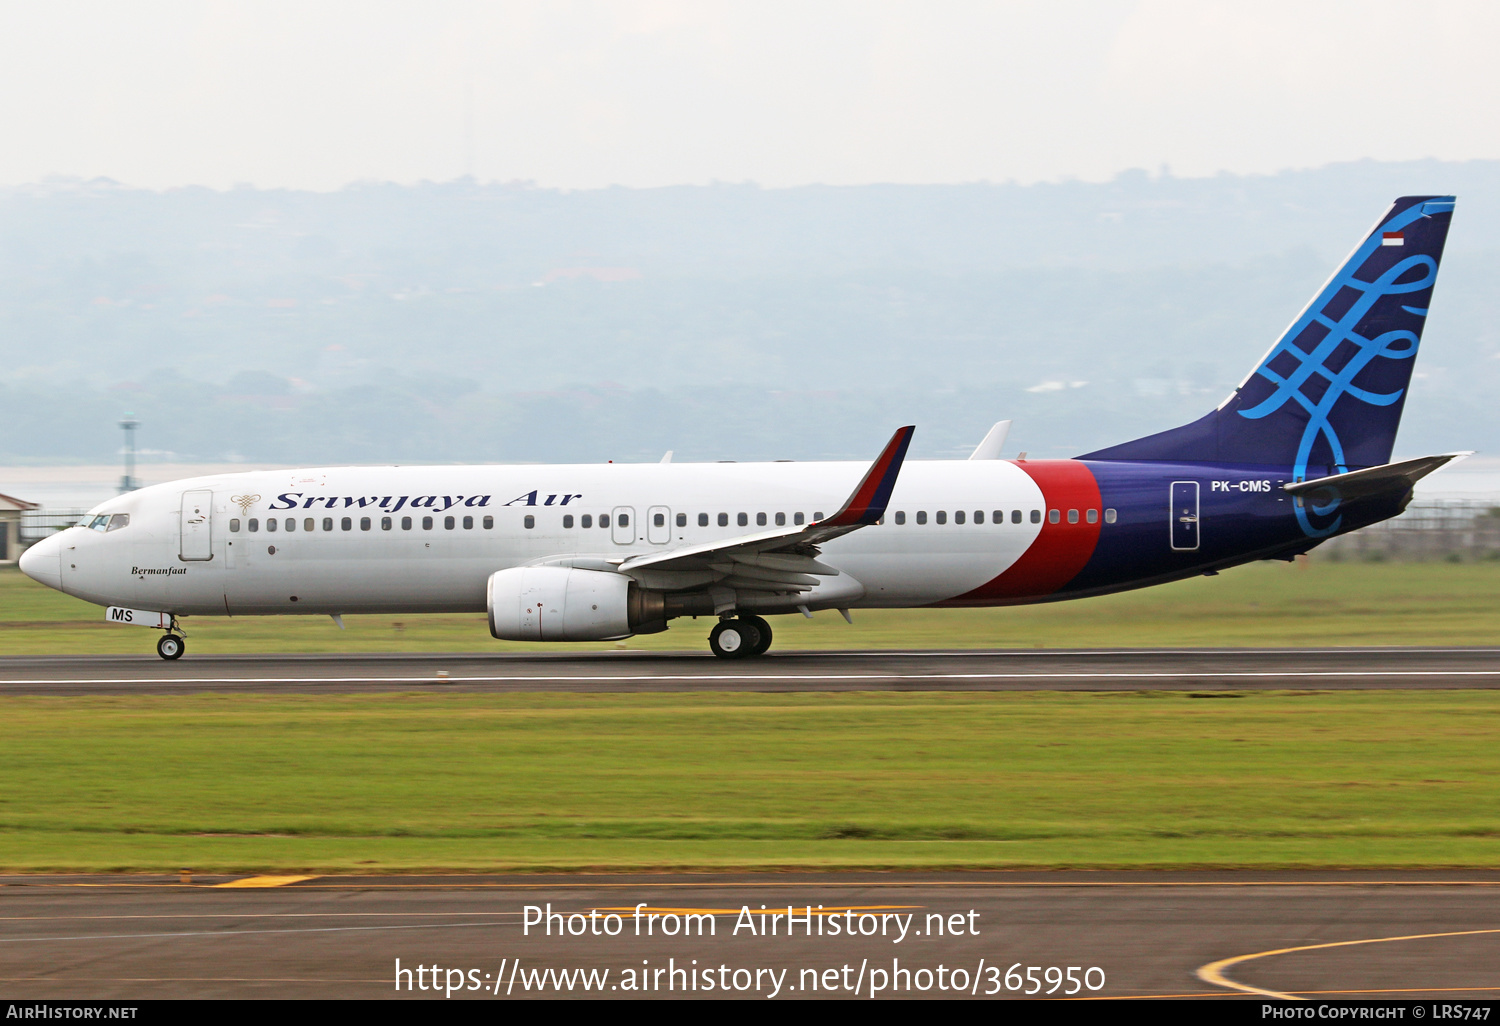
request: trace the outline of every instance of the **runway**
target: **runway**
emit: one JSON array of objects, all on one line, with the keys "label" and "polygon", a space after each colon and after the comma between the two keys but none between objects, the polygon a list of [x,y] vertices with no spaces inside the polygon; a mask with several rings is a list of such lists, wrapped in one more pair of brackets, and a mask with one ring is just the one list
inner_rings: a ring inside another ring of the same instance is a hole
[{"label": "runway", "polygon": [[1500,991],[1500,872],[1084,873],[1048,873],[393,878],[198,878],[186,886],[169,877],[0,878],[0,979],[9,998],[396,998],[513,1000],[536,996],[809,998],[814,997],[1019,997],[1029,990],[1096,998],[1137,997],[1491,999]]},{"label": "runway", "polygon": [[880,691],[1036,691],[1171,690],[1222,692],[1259,690],[1484,689],[1500,688],[1500,648],[1333,648],[1295,649],[1082,650],[775,652],[756,660],[718,660],[706,654],[629,652],[516,654],[454,653],[379,655],[191,655],[173,663],[153,655],[0,657],[0,694],[39,695],[222,692],[373,693],[434,689],[471,692]]}]

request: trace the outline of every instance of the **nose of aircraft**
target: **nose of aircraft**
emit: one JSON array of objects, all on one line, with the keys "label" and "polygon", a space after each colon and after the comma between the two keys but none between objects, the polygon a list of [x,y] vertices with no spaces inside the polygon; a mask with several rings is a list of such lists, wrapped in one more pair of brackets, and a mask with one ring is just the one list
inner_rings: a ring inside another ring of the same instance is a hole
[{"label": "nose of aircraft", "polygon": [[57,590],[61,590],[61,566],[62,544],[59,535],[51,535],[32,545],[23,552],[18,563],[20,570],[35,581]]}]

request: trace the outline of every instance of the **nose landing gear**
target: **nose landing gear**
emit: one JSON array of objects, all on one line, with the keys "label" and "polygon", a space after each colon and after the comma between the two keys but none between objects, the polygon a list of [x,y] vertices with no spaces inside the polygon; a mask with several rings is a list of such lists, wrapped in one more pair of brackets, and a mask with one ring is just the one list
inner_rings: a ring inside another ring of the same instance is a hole
[{"label": "nose landing gear", "polygon": [[185,650],[185,640],[181,635],[169,632],[161,637],[157,644],[157,651],[161,658],[168,660],[175,660],[181,657]]},{"label": "nose landing gear", "polygon": [[760,656],[768,650],[772,641],[772,629],[766,620],[758,616],[746,616],[722,620],[715,626],[709,637],[710,650],[719,658],[734,659]]}]

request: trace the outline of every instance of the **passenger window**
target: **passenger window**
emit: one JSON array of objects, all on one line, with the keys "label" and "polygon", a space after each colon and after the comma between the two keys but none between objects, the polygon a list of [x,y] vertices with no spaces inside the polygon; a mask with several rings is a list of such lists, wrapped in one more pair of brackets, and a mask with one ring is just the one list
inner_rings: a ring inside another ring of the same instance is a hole
[{"label": "passenger window", "polygon": [[592,515],[586,514],[580,516],[580,524],[582,528],[590,528],[593,526]]},{"label": "passenger window", "polygon": [[984,511],[980,510],[976,510],[974,513],[974,523],[978,524],[982,524],[985,522],[984,517]]},{"label": "passenger window", "polygon": [[954,512],[954,520],[955,524],[964,524],[966,521],[966,515],[965,511],[960,510]]},{"label": "passenger window", "polygon": [[[1023,518],[1021,510],[1013,510],[1011,516],[1011,523],[1018,524],[1022,523]],[[997,522],[1003,519],[1003,511],[997,511]]]},{"label": "passenger window", "polygon": [[360,520],[360,527],[361,531],[367,531],[371,530],[372,522],[370,517],[362,517]]},{"label": "passenger window", "polygon": [[535,516],[528,514],[523,518],[523,525],[525,529],[533,529],[535,525]]},{"label": "passenger window", "polygon": [[684,513],[677,513],[675,519],[677,527],[685,527],[687,523],[687,515]]},{"label": "passenger window", "polygon": [[450,515],[444,518],[444,530],[453,530],[456,525],[456,519]]},{"label": "passenger window", "polygon": [[334,530],[334,522],[332,517],[325,517],[323,520],[323,530],[326,532],[330,532]]},{"label": "passenger window", "polygon": [[274,533],[277,529],[278,525],[278,521],[274,518],[267,518],[265,525],[266,531]]},{"label": "passenger window", "polygon": [[823,520],[823,512],[814,512],[814,518],[815,522],[819,522]]},{"label": "passenger window", "polygon": [[421,526],[423,530],[432,530],[434,525],[433,517],[429,516],[424,516],[422,519]]},{"label": "passenger window", "polygon": [[296,520],[293,518],[287,518],[284,523],[284,530],[288,532],[294,532],[296,527]]},{"label": "passenger window", "polygon": [[804,514],[801,512],[794,513],[793,521],[794,525],[799,526],[804,525],[805,519]]},{"label": "passenger window", "polygon": [[238,533],[242,527],[239,519],[231,519],[229,522],[229,529],[231,533]]},{"label": "passenger window", "polygon": [[493,528],[494,521],[493,516],[485,516],[482,521],[482,529],[489,530]]},{"label": "passenger window", "polygon": [[916,523],[919,525],[925,525],[929,519],[926,511],[918,511],[916,514]]},{"label": "passenger window", "polygon": [[784,512],[779,512],[775,514],[775,523],[778,527],[786,525],[786,516]]},{"label": "passenger window", "polygon": [[756,513],[756,522],[757,526],[767,526],[767,515],[763,512]]},{"label": "passenger window", "polygon": [[604,514],[599,516],[598,520],[600,528],[609,528],[610,515]]},{"label": "passenger window", "polygon": [[703,527],[709,526],[709,515],[705,513],[699,513],[697,520],[698,526]]},{"label": "passenger window", "polygon": [[349,517],[341,518],[340,526],[343,531],[351,531],[353,526],[352,519]]},{"label": "passenger window", "polygon": [[1087,510],[1085,515],[1087,523],[1094,524],[1098,522],[1098,511],[1094,509]]},{"label": "passenger window", "polygon": [[946,524],[947,520],[947,515],[946,511],[938,511],[935,515],[936,524]]},{"label": "passenger window", "polygon": [[574,526],[574,517],[570,514],[564,514],[562,521],[562,525],[564,529],[572,529]]},{"label": "passenger window", "polygon": [[1033,509],[1030,513],[1030,521],[1035,524],[1041,522],[1041,511],[1037,509]]},{"label": "passenger window", "polygon": [[717,523],[719,527],[724,527],[728,526],[728,514],[720,512],[717,517]]},{"label": "passenger window", "polygon": [[904,525],[906,522],[906,515],[904,511],[897,511],[895,514],[895,525]]},{"label": "passenger window", "polygon": [[255,518],[251,518],[248,522],[248,531],[252,533],[258,532],[259,528],[259,521]]},{"label": "passenger window", "polygon": [[743,512],[737,514],[737,525],[741,527],[748,526],[748,515]]},{"label": "passenger window", "polygon": [[474,526],[474,518],[471,516],[464,516],[462,523],[462,527],[466,530],[472,530]]},{"label": "passenger window", "polygon": [[1077,524],[1079,521],[1079,511],[1076,509],[1069,509],[1067,516],[1068,524]]},{"label": "passenger window", "polygon": [[393,521],[391,517],[387,516],[381,518],[381,529],[384,531],[391,531],[393,526]]},{"label": "passenger window", "polygon": [[617,517],[617,524],[621,527],[629,526],[630,520],[629,514],[620,513]]},{"label": "passenger window", "polygon": [[1112,524],[1116,522],[1117,516],[1116,510],[1112,508],[1104,510],[1104,517],[1105,523]]},{"label": "passenger window", "polygon": [[653,526],[657,527],[661,527],[665,526],[665,514],[661,513],[655,513],[653,516]]},{"label": "passenger window", "polygon": [[411,517],[407,516],[402,518],[401,523],[401,529],[404,531],[412,530],[413,522]]},{"label": "passenger window", "polygon": [[311,532],[316,529],[316,522],[314,518],[305,518],[303,524],[303,531]]},{"label": "passenger window", "polygon": [[1059,524],[1061,518],[1059,509],[1050,509],[1048,512],[1048,522],[1052,524]]}]

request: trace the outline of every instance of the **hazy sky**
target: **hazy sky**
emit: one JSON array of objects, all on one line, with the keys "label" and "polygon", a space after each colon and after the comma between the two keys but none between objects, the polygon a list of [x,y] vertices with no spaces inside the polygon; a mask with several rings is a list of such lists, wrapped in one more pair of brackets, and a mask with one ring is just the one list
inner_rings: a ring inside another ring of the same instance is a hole
[{"label": "hazy sky", "polygon": [[549,0],[545,2],[239,0],[0,0],[0,184],[18,184],[54,175],[107,176],[138,187],[254,185],[333,189],[355,180],[523,179],[560,187],[754,181],[764,184],[1104,179],[1125,168],[1169,166],[1176,175],[1271,171],[1351,159],[1500,158],[1500,5],[1488,0],[1324,0],[1047,0],[1040,2],[948,0]]}]

